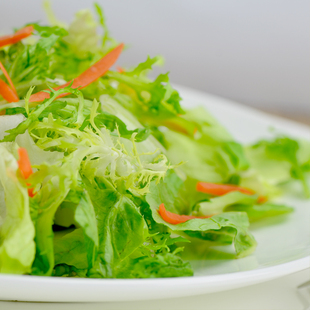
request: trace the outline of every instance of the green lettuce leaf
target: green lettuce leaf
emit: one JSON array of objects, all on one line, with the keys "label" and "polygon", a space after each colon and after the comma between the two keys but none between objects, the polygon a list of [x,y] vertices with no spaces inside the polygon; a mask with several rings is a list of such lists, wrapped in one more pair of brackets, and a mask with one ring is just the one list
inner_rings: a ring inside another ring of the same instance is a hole
[{"label": "green lettuce leaf", "polygon": [[277,185],[296,179],[301,183],[306,197],[310,197],[309,185],[306,177],[307,169],[303,169],[305,168],[310,157],[310,144],[306,141],[298,141],[284,136],[280,136],[270,141],[264,140],[260,141],[254,145],[247,148],[247,156],[252,166],[263,178],[267,182],[273,185]]},{"label": "green lettuce leaf", "polygon": [[16,146],[3,144],[0,144],[0,194],[4,199],[0,199],[0,210],[5,210],[0,212],[5,218],[1,220],[0,229],[0,273],[24,274],[30,272],[35,253],[35,246],[34,239],[35,231],[34,226],[31,220],[29,208],[29,200],[27,188],[19,179],[18,166],[17,161],[9,149],[13,151]]},{"label": "green lettuce leaf", "polygon": [[94,188],[94,184],[86,186],[95,209],[96,217],[98,224],[99,239],[98,258],[94,266],[90,272],[90,277],[111,277],[115,276],[115,270],[120,262],[130,255],[139,247],[143,244],[148,234],[147,226],[138,208],[132,200],[109,187],[106,187],[107,182],[100,182],[101,188]]},{"label": "green lettuce leaf", "polygon": [[36,106],[36,108],[31,111],[31,112],[26,119],[17,126],[17,127],[7,131],[9,134],[5,136],[3,140],[0,141],[0,142],[13,141],[20,134],[21,134],[25,133],[29,126],[33,123],[37,121],[41,114],[57,97],[59,95],[63,93],[72,93],[78,95],[79,95],[80,92],[78,90],[70,88],[71,87],[67,87],[56,91],[52,91],[51,96],[50,98],[45,100],[42,104]]},{"label": "green lettuce leaf", "polygon": [[88,251],[92,252],[91,249],[93,246],[90,239],[86,239],[82,228],[77,229],[72,230],[74,231],[64,233],[58,232],[55,233],[54,242],[55,266],[65,264],[72,267],[78,269],[87,270],[91,267],[88,261]]},{"label": "green lettuce leaf", "polygon": [[236,211],[241,212],[246,212],[251,222],[263,219],[268,217],[275,216],[283,214],[292,212],[294,209],[288,206],[280,204],[270,203],[257,204],[258,195],[247,195],[236,191],[227,194],[219,197],[211,198],[209,201],[205,202],[198,203],[195,207],[198,211],[199,214],[207,215],[218,214],[216,213]]},{"label": "green lettuce leaf", "polygon": [[32,274],[41,275],[51,275],[54,267],[55,262],[53,246],[53,236],[54,236],[52,227],[54,222],[54,218],[56,211],[67,195],[70,189],[71,184],[74,182],[76,172],[78,167],[73,167],[68,165],[58,166],[45,166],[41,165],[40,170],[31,177],[31,181],[39,184],[39,180],[41,179],[42,184],[40,189],[33,199],[31,207],[32,207],[32,218],[35,224],[36,235],[35,239],[36,245],[36,257],[33,265]]},{"label": "green lettuce leaf", "polygon": [[[96,260],[98,247],[99,244],[97,223],[95,211],[87,191],[82,189],[83,183],[80,188],[76,190],[71,190],[56,212],[55,217],[55,224],[65,227],[71,227],[73,224],[79,232],[74,231],[70,234],[66,234],[63,238],[54,239],[55,260],[57,256],[57,251],[60,247],[64,250],[63,242],[69,244],[71,239],[72,244],[80,244],[77,248],[73,247],[80,255],[84,255],[87,259],[87,266],[83,268],[72,263],[70,264],[66,261],[61,260],[55,261],[55,264],[62,264],[62,263],[73,265],[79,269],[91,268]],[[80,235],[80,230],[83,234],[82,238]],[[81,258],[77,261],[82,263]],[[70,254],[74,257],[74,252]]]},{"label": "green lettuce leaf", "polygon": [[163,254],[158,254],[155,256],[147,257],[149,256],[140,257],[132,260],[124,266],[119,271],[118,278],[157,278],[172,277],[191,276],[193,275],[193,271],[189,263],[184,261],[178,256],[172,253],[167,253]]},{"label": "green lettuce leaf", "polygon": [[51,275],[58,277],[83,277],[83,278],[87,277],[87,269],[78,269],[73,266],[65,264],[58,264],[60,265],[56,265],[53,271],[53,274]]},{"label": "green lettuce leaf", "polygon": [[[148,58],[144,63],[140,64],[134,69],[132,71],[120,73],[116,72],[109,72],[102,80],[107,89],[106,89],[113,98],[133,113],[144,125],[150,125],[159,122],[164,119],[173,117],[184,112],[180,105],[181,98],[176,90],[173,89],[169,81],[168,74],[161,74],[153,81],[147,78],[145,74],[154,64],[158,63],[159,58]],[[111,81],[116,81],[120,84],[117,89],[112,87]]]},{"label": "green lettuce leaf", "polygon": [[168,158],[173,162],[186,161],[182,169],[188,177],[200,181],[219,183],[230,183],[233,176],[238,183],[239,181],[238,177],[249,168],[249,164],[244,152],[243,148],[239,143],[235,142],[225,129],[201,107],[187,111],[186,114],[178,118],[183,120],[182,127],[178,128],[181,124],[179,120],[178,127],[173,127],[177,124],[172,122],[176,122],[172,119],[168,125],[169,130],[163,132],[164,145],[166,146]]},{"label": "green lettuce leaf", "polygon": [[263,203],[265,204],[256,205],[258,204],[247,205],[237,204],[232,206],[228,206],[225,211],[233,211],[246,212],[249,218],[250,222],[258,221],[267,217],[278,216],[278,215],[290,213],[294,211],[294,208],[287,206],[287,205],[271,203]]},{"label": "green lettuce leaf", "polygon": [[242,192],[234,191],[236,192],[231,192],[219,197],[211,198],[209,201],[205,202],[201,202],[199,205],[199,213],[203,214],[204,215],[209,215],[221,213],[229,206],[237,204],[244,205],[253,205],[257,203],[258,196],[256,195],[249,195],[241,193]]}]

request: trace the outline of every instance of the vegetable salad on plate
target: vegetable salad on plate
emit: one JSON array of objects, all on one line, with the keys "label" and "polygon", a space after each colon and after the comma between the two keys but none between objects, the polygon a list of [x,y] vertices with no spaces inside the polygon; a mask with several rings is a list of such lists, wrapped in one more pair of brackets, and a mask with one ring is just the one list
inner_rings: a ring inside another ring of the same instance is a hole
[{"label": "vegetable salad on plate", "polygon": [[193,269],[182,253],[189,252],[195,258],[194,247],[218,248],[219,257],[241,258],[255,252],[256,242],[249,230],[251,222],[295,211],[292,207],[274,202],[282,194],[281,185],[290,182],[299,183],[305,197],[309,197],[307,174],[310,170],[310,142],[277,135],[274,139],[259,141],[253,145],[242,145],[204,108],[183,109],[181,95],[170,83],[168,74],[160,74],[154,80],[148,77],[154,66],[162,64],[161,57],[150,57],[136,66],[124,67],[116,65],[126,46],[110,36],[101,7],[95,4],[96,18],[88,9],[78,12],[70,26],[58,21],[49,8],[50,27],[32,22],[11,34],[0,37],[0,265],[0,273],[97,278],[144,278],[193,276]]}]

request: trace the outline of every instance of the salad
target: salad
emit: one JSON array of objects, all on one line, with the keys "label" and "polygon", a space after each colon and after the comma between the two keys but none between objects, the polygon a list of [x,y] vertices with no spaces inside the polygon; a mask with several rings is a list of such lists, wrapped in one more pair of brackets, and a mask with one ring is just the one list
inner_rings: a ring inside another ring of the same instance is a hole
[{"label": "salad", "polygon": [[[0,37],[0,269],[0,273],[97,278],[146,278],[192,276],[194,271],[185,257],[200,258],[197,249],[217,249],[218,257],[234,259],[249,255],[255,251],[256,242],[249,230],[251,222],[295,211],[292,207],[274,202],[282,193],[282,185],[291,182],[298,182],[306,198],[310,196],[307,175],[310,170],[310,142],[277,135],[271,140],[263,140],[251,145],[241,145],[202,107],[190,109],[182,108],[180,95],[170,83],[168,74],[160,74],[154,80],[148,77],[154,66],[162,64],[161,57],[150,57],[134,67],[118,67],[117,62],[124,50],[124,45],[110,36],[101,7],[95,5],[97,18],[88,10],[79,11],[70,26],[58,21],[49,8],[50,27],[31,22],[11,35]],[[103,34],[99,35],[98,26]]]}]

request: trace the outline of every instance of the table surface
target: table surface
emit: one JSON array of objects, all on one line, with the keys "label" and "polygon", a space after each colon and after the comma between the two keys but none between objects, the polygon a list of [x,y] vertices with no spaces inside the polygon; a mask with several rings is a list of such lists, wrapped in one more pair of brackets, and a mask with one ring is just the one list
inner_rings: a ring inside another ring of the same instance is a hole
[{"label": "table surface", "polygon": [[193,309],[198,310],[202,309],[225,310],[306,310],[310,303],[310,287],[298,290],[298,286],[310,280],[310,268],[275,280],[238,289],[223,292],[176,299],[170,299],[151,301],[95,303],[34,303],[10,302],[0,301],[0,309],[11,310],[40,310],[86,310],[97,310],[101,309],[118,310],[162,310],[167,309],[171,310],[175,309],[182,310]]}]

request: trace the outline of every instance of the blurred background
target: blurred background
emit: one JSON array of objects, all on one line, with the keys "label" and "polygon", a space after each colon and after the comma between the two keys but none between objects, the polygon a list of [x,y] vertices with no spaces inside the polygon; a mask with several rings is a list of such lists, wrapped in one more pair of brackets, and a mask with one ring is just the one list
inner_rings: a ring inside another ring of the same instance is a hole
[{"label": "blurred background", "polygon": [[[310,0],[223,0],[219,1],[209,0],[130,0],[117,0],[111,1],[97,0],[104,10],[111,33],[117,40],[128,44],[130,48],[122,56],[120,63],[125,66],[132,66],[146,59],[147,55],[154,56],[160,53],[166,60],[163,71],[170,71],[170,77],[172,82],[224,97],[265,111],[301,121],[310,125],[310,17]],[[20,27],[32,21],[47,22],[42,0],[0,0],[0,34],[11,33],[13,27]],[[93,8],[93,0],[50,0],[58,19],[68,22],[72,21],[76,11],[83,8]]]}]

